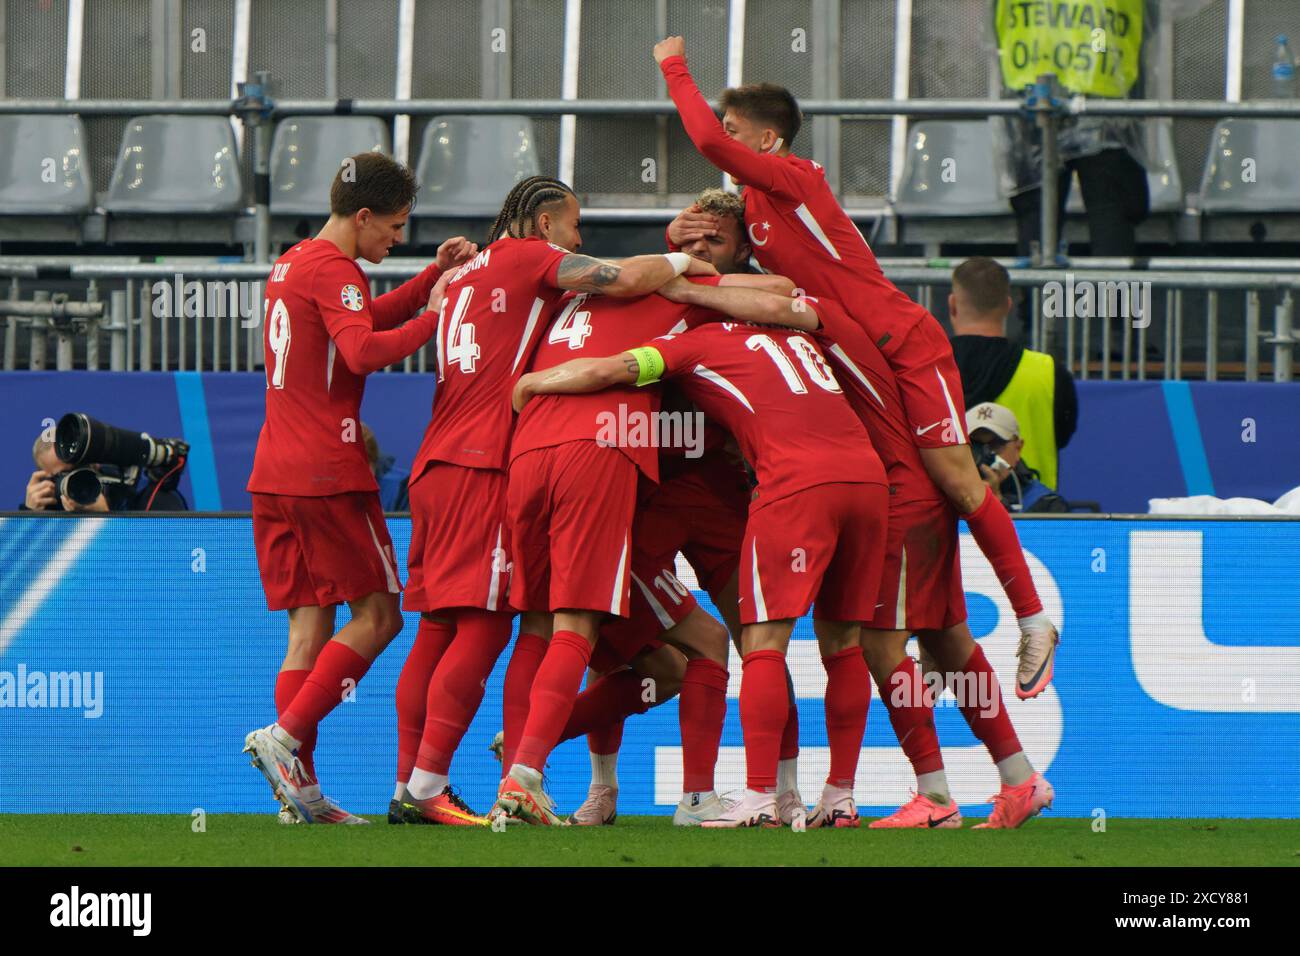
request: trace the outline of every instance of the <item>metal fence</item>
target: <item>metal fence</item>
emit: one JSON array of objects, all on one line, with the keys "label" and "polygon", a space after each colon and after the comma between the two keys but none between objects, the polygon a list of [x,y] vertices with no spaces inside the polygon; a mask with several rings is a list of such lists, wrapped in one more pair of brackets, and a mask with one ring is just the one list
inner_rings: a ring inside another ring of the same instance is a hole
[{"label": "metal fence", "polygon": [[[1023,263],[1008,261],[1012,283],[1029,297],[1028,346],[1057,355],[1079,378],[1122,379],[1293,380],[1294,300],[1300,281],[1300,260],[1278,260],[1276,271],[1261,271],[1258,259],[1151,259],[1139,270],[1129,260],[1076,259],[1065,269],[1023,268]],[[36,264],[11,263],[0,270],[10,276],[11,298],[0,302],[4,323],[4,369],[47,369],[51,347],[56,368],[168,370],[254,370],[262,368],[263,265],[254,263],[126,263],[120,261],[68,263],[66,286],[72,292],[52,299],[48,291],[37,292],[34,301],[23,301],[18,294],[20,283],[37,275]],[[962,260],[881,259],[883,270],[893,281],[941,316],[952,269]],[[424,263],[411,260],[364,266],[378,295],[419,273]],[[432,345],[384,371],[426,371],[433,367]],[[1242,322],[1223,322],[1223,314],[1242,315]]]}]

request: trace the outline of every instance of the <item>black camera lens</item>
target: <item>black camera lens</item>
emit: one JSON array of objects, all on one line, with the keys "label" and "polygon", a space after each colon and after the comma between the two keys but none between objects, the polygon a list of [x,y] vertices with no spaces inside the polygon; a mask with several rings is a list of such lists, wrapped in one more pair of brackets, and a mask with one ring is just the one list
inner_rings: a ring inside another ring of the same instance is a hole
[{"label": "black camera lens", "polygon": [[82,468],[57,475],[57,490],[60,496],[65,496],[77,504],[84,506],[92,505],[100,496],[103,490],[99,475],[91,468]]}]

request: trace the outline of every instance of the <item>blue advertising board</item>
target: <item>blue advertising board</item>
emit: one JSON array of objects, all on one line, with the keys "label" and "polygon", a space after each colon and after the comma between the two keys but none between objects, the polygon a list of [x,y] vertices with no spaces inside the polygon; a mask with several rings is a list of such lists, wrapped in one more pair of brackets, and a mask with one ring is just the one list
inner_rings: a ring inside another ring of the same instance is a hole
[{"label": "blue advertising board", "polygon": [[[1034,701],[1018,701],[1011,691],[1018,629],[991,569],[965,534],[962,555],[971,628],[1002,678],[1007,705],[1029,757],[1055,784],[1057,815],[1280,817],[1300,816],[1300,522],[1052,518],[1017,522],[1047,612],[1063,626],[1054,685]],[[285,642],[286,614],[264,609],[248,517],[0,517],[0,812],[272,812],[267,786],[240,752],[245,732],[273,720],[272,689]],[[316,763],[326,791],[355,812],[382,812],[391,793],[396,752],[393,690],[417,620],[408,614],[406,627],[355,691],[323,724]],[[676,702],[670,701],[627,722],[620,764],[620,813],[668,813],[679,796],[681,773]],[[790,654],[801,720],[800,786],[814,800],[829,765],[822,702],[825,681],[809,622],[800,621]],[[880,813],[904,801],[912,780],[878,698],[871,708],[858,776],[858,799],[865,812]],[[997,788],[997,775],[949,697],[937,705],[936,721],[956,799],[975,816]],[[489,681],[484,704],[456,757],[451,774],[471,806],[482,812],[491,804],[499,771],[487,745],[500,725],[504,656]],[[584,740],[563,744],[552,757],[548,775],[560,810],[571,810],[584,796],[590,769]],[[719,769],[720,790],[743,784],[743,756],[738,710],[739,667],[733,655],[728,714]],[[403,568],[410,530],[409,519],[388,520]]]}]

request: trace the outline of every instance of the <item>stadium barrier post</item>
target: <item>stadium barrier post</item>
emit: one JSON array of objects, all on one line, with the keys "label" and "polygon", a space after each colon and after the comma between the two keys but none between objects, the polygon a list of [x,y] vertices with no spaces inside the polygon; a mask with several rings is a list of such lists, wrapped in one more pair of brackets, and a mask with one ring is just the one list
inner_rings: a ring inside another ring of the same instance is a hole
[{"label": "stadium barrier post", "polygon": [[115,371],[122,371],[126,369],[126,356],[128,352],[127,334],[128,328],[127,309],[128,293],[124,290],[115,290],[110,293],[110,324],[106,327],[110,334],[110,370]]},{"label": "stadium barrier post", "polygon": [[1293,365],[1294,329],[1292,323],[1294,311],[1294,302],[1292,290],[1286,289],[1274,310],[1274,336],[1266,341],[1274,346],[1273,377],[1275,382],[1291,382],[1293,377]]}]

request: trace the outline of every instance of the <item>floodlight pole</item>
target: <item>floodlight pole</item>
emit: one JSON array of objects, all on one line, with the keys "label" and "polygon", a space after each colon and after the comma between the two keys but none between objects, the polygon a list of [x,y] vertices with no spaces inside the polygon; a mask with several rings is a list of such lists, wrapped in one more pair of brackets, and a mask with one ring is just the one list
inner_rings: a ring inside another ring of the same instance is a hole
[{"label": "floodlight pole", "polygon": [[245,142],[250,143],[253,151],[254,261],[260,263],[270,263],[270,225],[269,202],[270,195],[269,158],[271,131],[271,119],[274,103],[269,94],[270,75],[269,71],[255,71],[255,82],[238,84],[239,95],[234,107],[246,131]]}]

